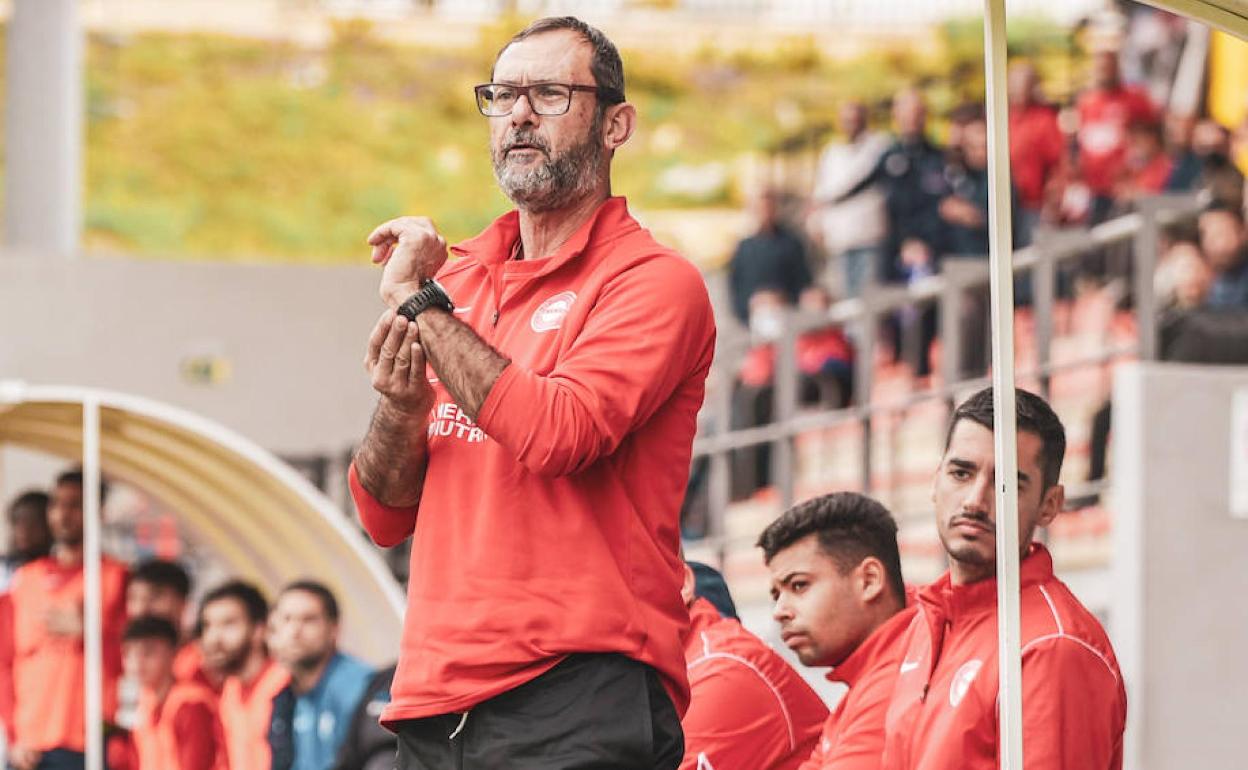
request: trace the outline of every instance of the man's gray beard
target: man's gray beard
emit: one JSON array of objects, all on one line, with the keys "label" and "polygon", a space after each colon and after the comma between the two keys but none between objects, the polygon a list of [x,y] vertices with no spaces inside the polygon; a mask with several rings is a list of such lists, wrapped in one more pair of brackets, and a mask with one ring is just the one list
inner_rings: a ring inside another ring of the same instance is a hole
[{"label": "man's gray beard", "polygon": [[557,157],[549,156],[534,168],[508,168],[505,153],[494,153],[492,158],[495,176],[500,188],[518,208],[531,212],[541,212],[560,209],[588,195],[596,185],[604,151],[600,139],[602,121],[600,117],[595,119],[585,139]]}]

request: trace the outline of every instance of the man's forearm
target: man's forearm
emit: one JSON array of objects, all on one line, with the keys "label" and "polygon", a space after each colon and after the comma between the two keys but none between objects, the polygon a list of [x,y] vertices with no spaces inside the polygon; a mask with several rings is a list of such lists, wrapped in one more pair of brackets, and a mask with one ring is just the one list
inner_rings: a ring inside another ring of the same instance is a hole
[{"label": "man's forearm", "polygon": [[374,414],[367,434],[354,459],[355,468],[361,485],[380,503],[394,507],[415,507],[420,502],[427,466],[427,435],[428,411],[406,412],[397,408],[386,398],[382,397]]},{"label": "man's forearm", "polygon": [[472,420],[476,419],[491,389],[510,361],[484,341],[473,329],[450,314],[440,310],[432,310],[420,314],[417,319],[422,347],[433,369],[456,403]]}]

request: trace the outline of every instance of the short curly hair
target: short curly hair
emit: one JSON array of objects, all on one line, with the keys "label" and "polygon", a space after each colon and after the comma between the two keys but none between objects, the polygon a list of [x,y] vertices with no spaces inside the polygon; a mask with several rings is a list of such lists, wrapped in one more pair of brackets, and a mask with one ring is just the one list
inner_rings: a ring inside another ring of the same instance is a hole
[{"label": "short curly hair", "polygon": [[821,549],[832,559],[842,574],[848,573],[868,557],[874,557],[884,565],[890,589],[898,601],[905,604],[905,589],[897,542],[897,523],[887,508],[872,498],[854,492],[837,492],[807,500],[786,511],[763,531],[756,544],[763,549],[765,561],[769,564],[777,554],[810,535],[816,535]]}]

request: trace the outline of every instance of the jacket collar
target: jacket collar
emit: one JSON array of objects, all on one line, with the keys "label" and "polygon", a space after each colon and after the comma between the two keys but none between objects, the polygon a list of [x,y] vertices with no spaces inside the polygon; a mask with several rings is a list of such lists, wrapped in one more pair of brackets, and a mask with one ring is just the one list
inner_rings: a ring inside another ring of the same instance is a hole
[{"label": "jacket collar", "polygon": [[520,270],[538,275],[550,272],[595,246],[640,228],[628,211],[626,198],[617,195],[604,201],[554,254],[546,258],[517,263],[509,262],[520,235],[519,211],[513,210],[499,217],[479,235],[452,246],[451,251],[458,256],[475,259],[488,268],[514,265]]},{"label": "jacket collar", "polygon": [[911,605],[899,611],[873,631],[843,662],[828,673],[826,678],[833,682],[842,682],[852,688],[859,679],[871,670],[882,654],[894,646],[905,631],[909,628],[916,611]]},{"label": "jacket collar", "polygon": [[[951,583],[951,573],[947,572],[936,581],[920,590],[918,596],[920,604],[935,615],[949,618],[986,613],[995,613],[997,608],[997,581],[995,577],[969,584],[956,586]],[[1054,575],[1051,554],[1042,544],[1032,542],[1027,555],[1020,564],[1020,588],[1036,585],[1052,579]]]}]

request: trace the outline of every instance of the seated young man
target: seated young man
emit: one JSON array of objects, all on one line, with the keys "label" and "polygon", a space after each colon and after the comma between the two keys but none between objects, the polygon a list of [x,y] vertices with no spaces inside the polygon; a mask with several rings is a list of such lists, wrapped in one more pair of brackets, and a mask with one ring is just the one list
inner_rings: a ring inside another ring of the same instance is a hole
[{"label": "seated young man", "polygon": [[123,634],[123,657],[126,674],[139,682],[141,691],[136,720],[131,735],[138,761],[136,770],[211,770],[217,765],[221,744],[215,706],[216,694],[204,684],[191,680],[179,680],[173,671],[178,649],[179,635],[176,628],[167,619],[149,615],[131,619]]},{"label": "seated young man", "polygon": [[[794,770],[813,750],[828,709],[808,684],[774,651],[733,618],[723,616],[713,603],[697,593],[708,583],[698,584],[693,569],[686,563],[682,594],[690,610],[691,628],[685,647],[691,691],[691,704],[681,724],[685,737],[685,753],[680,770]],[[725,598],[728,592],[720,577],[717,594]],[[714,571],[700,567],[704,579]]]},{"label": "seated young man", "polygon": [[877,500],[844,491],[811,499],[787,511],[764,530],[759,540],[771,576],[774,616],[780,625],[782,639],[806,666],[832,666],[828,679],[850,687],[824,725],[822,738],[799,770],[880,770],[885,738],[885,717],[902,654],[897,641],[915,613],[906,609],[906,596],[896,539],[897,527],[890,513]]}]

